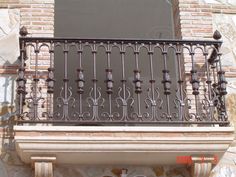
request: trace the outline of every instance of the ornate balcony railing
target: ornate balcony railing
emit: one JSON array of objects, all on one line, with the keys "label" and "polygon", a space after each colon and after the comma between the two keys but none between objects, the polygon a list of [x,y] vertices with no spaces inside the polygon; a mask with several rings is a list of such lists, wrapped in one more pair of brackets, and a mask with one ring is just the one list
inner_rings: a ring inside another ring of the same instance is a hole
[{"label": "ornate balcony railing", "polygon": [[[176,40],[151,40],[129,39],[91,39],[69,38],[42,38],[21,36],[20,41],[21,52],[19,72],[17,81],[18,85],[17,89],[19,104],[18,122],[51,123],[98,124],[142,124],[160,125],[164,123],[173,124],[218,124],[223,127],[228,124],[225,103],[226,83],[221,65],[221,55],[220,51],[221,41],[215,40],[210,41]],[[215,38],[219,37],[215,32]]]}]

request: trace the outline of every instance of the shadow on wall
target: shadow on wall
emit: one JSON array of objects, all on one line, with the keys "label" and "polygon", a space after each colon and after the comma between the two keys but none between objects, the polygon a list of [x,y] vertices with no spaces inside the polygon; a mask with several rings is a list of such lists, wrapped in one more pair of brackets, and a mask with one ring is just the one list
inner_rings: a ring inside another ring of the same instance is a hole
[{"label": "shadow on wall", "polygon": [[[17,101],[15,96],[16,90],[16,83],[15,81],[17,77],[17,70],[18,60],[12,64],[6,62],[2,65],[2,69],[0,77],[0,133],[0,138],[1,142],[0,149],[0,177],[12,177],[21,176],[18,174],[22,173],[23,176],[27,177],[31,175],[31,174],[22,171],[27,171],[24,167],[20,165],[24,165],[23,164],[18,157],[17,153],[15,152],[14,141],[14,136],[13,127],[15,123],[15,118],[17,111],[16,103]],[[18,167],[13,167],[14,165],[18,165]],[[28,171],[30,171],[30,167],[29,169]]]},{"label": "shadow on wall", "polygon": [[9,176],[7,172],[6,164],[12,161],[12,157],[11,152],[14,148],[13,147],[14,142],[13,141],[13,133],[12,128],[13,130],[13,125],[11,119],[15,113],[14,110],[15,101],[14,98],[14,91],[16,74],[6,74],[4,73],[8,73],[7,69],[11,66],[9,62],[5,62],[3,66],[4,69],[0,77],[0,116],[1,138],[1,147],[0,172],[0,176],[4,177],[8,177]]},{"label": "shadow on wall", "polygon": [[236,115],[235,117],[236,113],[236,93],[231,93],[227,95],[226,100],[227,112],[228,110],[229,117],[231,121],[234,125],[236,131]]},{"label": "shadow on wall", "polygon": [[102,166],[90,166],[68,165],[57,165],[54,172],[54,176],[57,177],[110,177],[190,177],[189,169],[188,169],[184,166],[177,166],[179,165],[171,166],[161,166],[163,165],[155,166],[134,166],[124,165],[108,166],[110,165]]}]

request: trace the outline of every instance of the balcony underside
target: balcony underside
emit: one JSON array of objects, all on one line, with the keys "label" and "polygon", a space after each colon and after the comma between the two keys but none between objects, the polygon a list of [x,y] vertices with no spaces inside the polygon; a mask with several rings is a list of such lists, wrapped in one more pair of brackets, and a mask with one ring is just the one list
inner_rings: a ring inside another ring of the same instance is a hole
[{"label": "balcony underside", "polygon": [[122,164],[143,165],[166,164],[176,164],[176,158],[180,156],[207,155],[216,156],[219,160],[232,142],[234,138],[233,131],[235,130],[231,127],[154,127],[142,126],[136,127],[112,126],[108,127],[96,126],[14,126],[16,147],[21,160],[27,163],[31,163],[31,157],[44,155],[42,156],[56,157],[56,163],[65,164]]}]

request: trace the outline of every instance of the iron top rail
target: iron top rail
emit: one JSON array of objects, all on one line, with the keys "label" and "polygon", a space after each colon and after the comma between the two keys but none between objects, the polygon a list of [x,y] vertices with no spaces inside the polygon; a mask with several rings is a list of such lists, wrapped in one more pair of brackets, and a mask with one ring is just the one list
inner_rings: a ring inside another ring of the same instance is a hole
[{"label": "iron top rail", "polygon": [[182,44],[203,45],[211,44],[212,45],[216,45],[220,46],[222,43],[222,41],[220,40],[182,40],[174,39],[176,40],[168,39],[153,39],[127,38],[84,38],[56,37],[20,37],[20,41],[30,42],[34,41],[43,42],[65,42],[63,41],[72,42],[70,43],[74,42],[77,43],[81,41],[82,42],[87,42],[94,43],[92,42],[99,43],[115,42],[118,43],[134,43],[153,44],[157,43],[164,44]]}]

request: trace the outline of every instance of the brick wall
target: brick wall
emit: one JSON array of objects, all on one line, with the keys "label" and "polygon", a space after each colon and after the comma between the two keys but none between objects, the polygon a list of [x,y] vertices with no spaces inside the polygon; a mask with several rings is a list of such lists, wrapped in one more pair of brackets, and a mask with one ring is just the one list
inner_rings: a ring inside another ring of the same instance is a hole
[{"label": "brick wall", "polygon": [[6,8],[10,9],[15,8],[20,10],[20,20],[21,20],[20,24],[21,26],[25,26],[28,30],[29,33],[31,33],[31,36],[39,36],[44,37],[42,36],[48,37],[53,36],[54,32],[54,0],[0,0],[2,1],[0,4],[0,8]]},{"label": "brick wall", "polygon": [[[30,34],[28,35],[31,36],[50,37],[54,36],[54,0],[0,0],[0,9],[15,9],[19,10],[20,20],[20,27],[25,26]],[[0,163],[3,161],[9,164],[14,165],[12,164],[22,165],[18,160],[16,153],[14,149],[14,141],[13,143],[14,136],[12,132],[12,126],[10,122],[3,120],[8,120],[9,116],[15,110],[14,105],[6,104],[0,102],[0,141],[1,139],[0,148],[0,154],[1,156]],[[13,79],[17,77],[18,64],[16,61],[15,64],[5,63],[0,65],[0,78],[13,78]],[[34,58],[27,60],[26,68],[29,72],[34,62]],[[41,65],[45,65],[45,68],[47,68],[47,62],[43,62],[48,60],[48,56],[43,57],[41,56],[41,62],[40,60]],[[15,88],[13,89],[10,94],[12,98],[14,104]],[[1,83],[1,88],[9,83]],[[4,93],[0,93],[1,98],[5,96]],[[4,172],[1,170],[0,175],[4,176]],[[30,83],[26,86],[30,89]],[[14,160],[10,159],[15,156]],[[3,125],[6,124],[6,126]]]},{"label": "brick wall", "polygon": [[[38,37],[50,37],[54,36],[54,0],[0,0],[0,9],[15,9],[19,10],[20,20],[20,27],[24,26],[27,28],[29,35],[27,36]],[[12,63],[8,63],[0,64],[0,77],[5,78],[5,77],[16,78],[18,71],[18,62],[16,58],[16,62]],[[13,105],[0,103],[0,116],[11,112],[15,109],[14,102],[15,92],[16,88],[13,88],[10,92],[13,101]],[[49,64],[48,56],[43,56],[42,52],[39,56],[39,63],[41,71],[47,70]],[[36,58],[30,57],[26,62],[26,71],[28,71],[28,76],[32,75],[31,74],[30,69],[34,67],[35,59]],[[27,82],[26,88],[28,93],[30,93],[31,83]],[[45,85],[42,85],[42,93],[46,95],[46,89]],[[12,83],[15,85],[17,83]]]},{"label": "brick wall", "polygon": [[[175,30],[176,38],[182,39],[211,40],[215,29],[214,26],[214,15],[218,14],[223,16],[224,14],[231,15],[236,14],[236,5],[232,5],[227,1],[220,1],[196,0],[179,0],[177,1],[173,1],[173,10],[175,17],[174,16],[175,22]],[[191,61],[189,56],[185,55],[183,61],[184,66],[185,64],[185,72],[186,80],[188,87],[188,93],[192,92],[191,91],[191,85],[189,82],[190,79]],[[226,71],[226,77],[230,83],[231,78],[236,78],[236,66],[230,65],[232,66],[227,66],[223,64],[223,70]],[[194,58],[198,65],[199,68],[204,67],[204,56],[199,56]],[[234,60],[234,58],[228,58],[225,60]],[[202,89],[199,94],[204,94]],[[223,53],[224,56],[224,50]],[[226,59],[221,59],[224,60]],[[232,118],[232,113],[231,116]],[[200,88],[201,89],[201,85]]]},{"label": "brick wall", "polygon": [[181,29],[180,28],[180,33],[181,34],[176,37],[180,37],[183,39],[212,39],[213,29],[213,22],[212,15],[215,14],[236,14],[236,6],[233,6],[229,4],[222,4],[206,3],[202,2],[199,0],[180,0],[173,6],[177,5],[178,6],[179,16],[178,22]]},{"label": "brick wall", "polygon": [[[0,9],[19,9],[20,11],[20,26],[25,26],[30,34],[28,35],[31,36],[50,37],[54,35],[54,0],[0,0]],[[5,66],[0,66],[0,74],[16,74],[17,72],[17,65],[3,65]]]}]

